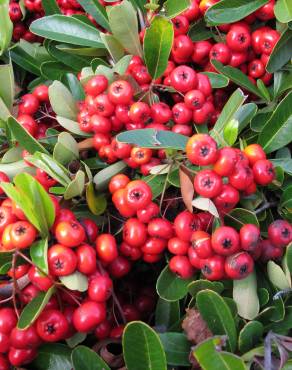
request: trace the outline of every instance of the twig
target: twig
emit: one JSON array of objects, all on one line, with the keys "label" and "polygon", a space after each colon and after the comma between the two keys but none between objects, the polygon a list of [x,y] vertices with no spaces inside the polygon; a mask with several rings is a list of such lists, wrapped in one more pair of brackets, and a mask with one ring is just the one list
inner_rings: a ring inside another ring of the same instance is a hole
[{"label": "twig", "polygon": [[255,210],[255,214],[258,214],[262,212],[267,209],[275,207],[278,205],[278,202],[274,201],[275,202],[266,202],[262,204],[259,208]]}]

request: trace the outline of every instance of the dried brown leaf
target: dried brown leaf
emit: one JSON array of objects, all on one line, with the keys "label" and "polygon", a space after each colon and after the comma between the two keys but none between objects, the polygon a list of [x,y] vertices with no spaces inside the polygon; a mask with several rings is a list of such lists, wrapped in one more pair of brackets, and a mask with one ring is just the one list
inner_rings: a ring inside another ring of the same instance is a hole
[{"label": "dried brown leaf", "polygon": [[181,166],[179,169],[179,177],[180,181],[181,193],[184,203],[187,209],[191,212],[193,212],[193,208],[192,203],[194,195],[194,191],[193,180],[191,174],[186,168]]}]

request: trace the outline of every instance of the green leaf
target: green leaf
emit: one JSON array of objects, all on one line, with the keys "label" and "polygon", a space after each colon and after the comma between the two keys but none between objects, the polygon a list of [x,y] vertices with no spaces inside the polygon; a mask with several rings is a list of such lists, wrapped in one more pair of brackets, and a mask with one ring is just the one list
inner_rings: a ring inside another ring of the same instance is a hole
[{"label": "green leaf", "polygon": [[64,194],[64,199],[66,200],[71,199],[78,196],[81,196],[84,190],[85,184],[85,175],[84,171],[79,170],[76,174],[74,178],[67,187],[67,188]]},{"label": "green leaf", "polygon": [[281,35],[281,36],[279,41],[278,41],[271,54],[267,65],[266,68],[269,73],[273,73],[277,71],[290,60],[291,56],[292,42],[292,30],[288,29]]},{"label": "green leaf", "polygon": [[145,62],[148,70],[153,79],[156,79],[161,76],[164,72],[167,66],[168,60],[172,46],[173,42],[174,34],[173,26],[171,22],[165,18],[160,16],[156,16],[151,23],[150,27],[146,29],[144,40],[144,52]]},{"label": "green leaf", "polygon": [[85,94],[82,86],[80,82],[77,78],[73,73],[66,73],[63,77],[62,81],[70,90],[75,101],[85,100]]},{"label": "green leaf", "polygon": [[12,117],[9,117],[7,122],[7,126],[10,131],[18,142],[20,146],[27,150],[31,153],[33,154],[34,152],[39,151],[44,153],[48,153],[46,149],[31,135],[26,131],[18,121]]},{"label": "green leaf", "polygon": [[[71,54],[61,50],[56,47],[57,45],[54,41],[48,40],[47,41],[46,46],[48,51],[51,56],[72,69],[72,68],[77,72],[78,72],[84,67],[88,66],[89,62],[89,58],[84,56],[74,55]],[[59,71],[65,74],[64,66],[62,70],[63,71]],[[43,69],[43,64],[42,67]]]},{"label": "green leaf", "polygon": [[231,125],[231,129],[236,126],[233,122],[229,123],[234,120],[234,117],[236,113],[245,101],[246,97],[243,93],[241,89],[237,89],[230,97],[225,105],[222,110],[220,115],[217,120],[214,127],[213,128],[210,133],[216,140],[220,142],[220,138],[222,138],[223,131],[224,132],[225,132],[225,128],[227,125]]},{"label": "green leaf", "polygon": [[292,21],[292,5],[290,1],[288,0],[278,0],[275,5],[274,8],[275,15],[278,21],[283,23],[287,23],[291,21]]},{"label": "green leaf", "polygon": [[78,2],[87,13],[91,15],[98,24],[104,28],[109,31],[111,31],[106,11],[104,6],[101,5],[98,0],[78,0]]},{"label": "green leaf", "polygon": [[[11,63],[7,64],[0,65],[0,97],[10,112],[12,108],[14,100],[14,77],[13,68]],[[1,13],[1,4],[0,6],[0,15]],[[1,29],[0,31],[0,38],[1,36]],[[1,45],[0,47],[0,52],[1,50]],[[1,14],[0,17],[1,19]],[[2,24],[1,27],[2,29]],[[1,51],[0,54],[1,56]]]},{"label": "green leaf", "polygon": [[158,131],[154,129],[140,129],[136,130],[127,131],[117,135],[117,141],[124,142],[137,145],[138,146],[146,148],[151,148],[155,149],[166,148],[181,150],[185,150],[186,144],[188,139],[189,138],[183,135],[174,133],[170,131]]},{"label": "green leaf", "polygon": [[44,9],[45,13],[47,16],[57,14],[61,14],[60,8],[58,6],[56,1],[54,0],[42,0],[42,6]]},{"label": "green leaf", "polygon": [[189,284],[188,289],[189,293],[194,297],[201,291],[206,290],[206,289],[214,291],[220,294],[224,289],[224,285],[220,282],[215,282],[207,280],[201,279],[197,280],[196,280]]},{"label": "green leaf", "polygon": [[20,43],[18,44],[17,44],[11,49],[10,54],[12,61],[27,71],[38,76],[40,76],[40,69],[41,63],[40,61],[36,59],[35,55],[28,52],[24,50]]},{"label": "green leaf", "polygon": [[32,324],[33,324],[38,317],[39,316],[51,297],[55,290],[54,286],[50,287],[47,292],[39,292],[37,296],[30,301],[24,308],[21,313],[17,326],[18,329],[22,329],[22,330],[26,329]]},{"label": "green leaf", "polygon": [[54,81],[52,85],[50,85],[49,90],[49,96],[50,102],[55,113],[59,116],[69,119],[74,120],[76,117],[78,112],[77,108],[76,103],[70,91],[62,83],[58,81]]},{"label": "green leaf", "polygon": [[258,143],[263,146],[266,153],[270,153],[288,144],[292,141],[292,90],[278,105],[275,110],[269,121],[265,125],[262,130],[259,136]]},{"label": "green leaf", "polygon": [[0,57],[8,47],[10,43],[12,36],[13,28],[13,24],[9,16],[9,1],[7,0],[1,0],[0,3],[0,25],[1,23],[0,32]]},{"label": "green leaf", "polygon": [[123,346],[123,352],[126,366],[128,370],[165,370],[167,369],[165,352],[164,352],[161,341],[153,329],[143,322],[134,321],[127,324],[124,330],[122,342]]},{"label": "green leaf", "polygon": [[292,242],[290,242],[286,248],[286,252],[285,254],[287,267],[290,273],[291,276],[292,274]]},{"label": "green leaf", "polygon": [[258,315],[259,311],[259,301],[257,293],[257,283],[255,271],[248,276],[244,279],[238,280],[233,280],[233,298],[236,303],[239,316],[245,319],[252,320]]},{"label": "green leaf", "polygon": [[125,53],[123,46],[121,44],[113,35],[109,34],[102,33],[101,36],[101,38],[102,40],[113,60],[115,62],[119,61],[124,55]]},{"label": "green leaf", "polygon": [[266,101],[270,102],[271,100],[270,94],[269,91],[262,80],[261,79],[257,79],[257,86],[259,90],[265,98]]},{"label": "green leaf", "polygon": [[157,302],[157,304],[155,314],[155,325],[166,330],[170,328],[176,324],[180,319],[180,310],[179,301],[171,302],[165,300],[161,298],[159,298]]},{"label": "green leaf", "polygon": [[92,135],[86,133],[80,129],[79,124],[75,121],[72,120],[61,116],[56,116],[56,119],[59,124],[67,130],[72,133],[79,136],[84,137],[91,137]]},{"label": "green leaf", "polygon": [[0,171],[4,172],[10,179],[13,179],[16,174],[23,172],[30,173],[34,173],[34,169],[26,164],[23,160],[21,160],[19,161],[7,164],[1,164],[0,162]]},{"label": "green leaf", "polygon": [[47,155],[43,153],[37,152],[32,156],[27,157],[28,161],[34,165],[35,166],[43,170],[56,180],[62,185],[66,187],[71,181],[71,180],[68,175],[70,175],[69,174],[68,170],[61,165],[48,155]]},{"label": "green leaf", "polygon": [[121,4],[108,8],[108,17],[111,30],[113,35],[120,43],[130,54],[137,55],[141,57],[143,56],[142,50],[139,37],[138,30],[138,24],[136,12],[132,4],[128,0],[124,0]]},{"label": "green leaf", "polygon": [[114,66],[113,69],[112,67],[114,73],[118,73],[120,75],[124,75],[126,72],[128,68],[130,62],[132,58],[132,56],[130,55],[126,55],[120,59]]},{"label": "green leaf", "polygon": [[247,90],[251,92],[257,96],[263,99],[265,99],[265,97],[261,92],[248,78],[241,70],[230,66],[225,66],[221,63],[215,60],[211,60],[213,61],[211,62],[217,71],[221,73],[225,76],[227,77],[236,84]]},{"label": "green leaf", "polygon": [[94,186],[95,185],[91,182],[87,185],[86,190],[86,198],[87,204],[91,212],[96,215],[100,215],[104,213],[106,209],[107,205],[107,201],[106,198],[104,194],[96,194]]},{"label": "green leaf", "polygon": [[54,222],[55,218],[55,208],[53,203],[49,195],[36,179],[30,175],[26,173],[20,173],[14,178],[14,182],[17,188],[24,194],[29,198],[33,211],[37,210],[37,213],[35,215],[38,220],[40,226],[40,230],[43,235],[47,235]]},{"label": "green leaf", "polygon": [[54,159],[64,165],[66,165],[71,162],[71,161],[79,158],[79,152],[76,140],[70,134],[66,132],[63,132],[58,135],[58,140],[56,146],[55,144],[53,155]]},{"label": "green leaf", "polygon": [[205,72],[201,73],[204,74],[208,76],[212,87],[213,89],[222,88],[228,86],[229,82],[229,79],[223,75],[217,73],[211,72]]},{"label": "green leaf", "polygon": [[245,128],[256,114],[258,109],[257,105],[254,103],[248,103],[243,105],[242,105],[235,114],[234,117],[239,123],[239,130],[238,128],[239,133]]},{"label": "green leaf", "polygon": [[167,364],[174,366],[185,366],[189,367],[190,365],[189,356],[191,348],[191,345],[184,334],[172,332],[164,333],[159,334],[159,336],[165,351]]},{"label": "green leaf", "polygon": [[263,333],[264,328],[262,323],[258,321],[251,321],[247,323],[246,324],[241,330],[239,334],[238,342],[238,346],[241,353],[244,353],[250,350],[256,346],[262,339]]},{"label": "green leaf", "polygon": [[7,120],[10,116],[11,114],[4,102],[2,98],[0,96],[0,120],[7,121]]},{"label": "green leaf", "polygon": [[284,272],[279,265],[272,261],[269,261],[267,265],[267,272],[269,279],[275,287],[276,287],[281,290],[284,290],[290,288],[290,286],[289,282],[286,277]]},{"label": "green leaf", "polygon": [[239,126],[239,121],[233,118],[225,125],[223,132],[223,136],[225,141],[231,146],[236,142],[238,136]]},{"label": "green leaf", "polygon": [[203,18],[201,18],[195,23],[191,25],[189,30],[188,35],[191,39],[191,40],[195,42],[209,39],[213,37],[213,33],[211,32],[209,28],[206,27],[206,24]]},{"label": "green leaf", "polygon": [[292,176],[292,159],[283,159],[277,158],[279,159],[271,159],[272,164],[273,163],[275,167],[281,167],[283,170],[285,172],[291,176]]},{"label": "green leaf", "polygon": [[110,370],[109,366],[105,363],[101,357],[97,355],[97,353],[85,346],[78,346],[74,349],[73,349],[71,357],[74,370]]},{"label": "green leaf", "polygon": [[75,272],[69,275],[59,277],[60,281],[64,284],[64,286],[71,290],[76,290],[81,292],[85,292],[88,288],[88,281],[87,277],[78,271],[75,271]]},{"label": "green leaf", "polygon": [[91,26],[75,18],[57,14],[56,15],[52,15],[36,20],[31,24],[30,31],[42,37],[54,40],[60,42],[69,43],[77,45],[100,48],[104,48],[104,44],[102,42],[100,37],[100,33],[93,25]]},{"label": "green leaf", "polygon": [[290,90],[292,87],[292,71],[290,70],[288,71],[279,71],[274,73],[274,97],[276,98],[280,96],[281,94],[287,90]]},{"label": "green leaf", "polygon": [[216,369],[225,370],[247,370],[243,361],[241,358],[230,353],[220,351],[218,348],[221,348],[224,344],[224,340],[220,337],[216,336],[202,342],[194,348],[193,354],[196,359],[203,370],[212,370]]},{"label": "green leaf", "polygon": [[157,279],[156,288],[158,295],[163,299],[167,301],[177,301],[182,298],[186,296],[188,292],[188,286],[192,279],[182,279],[177,276],[170,271],[167,265],[162,271]]},{"label": "green leaf", "polygon": [[223,0],[209,8],[205,14],[205,18],[210,25],[214,25],[225,24],[226,22],[231,23],[235,22],[242,19],[255,11],[268,2],[268,0],[254,0],[250,1],[240,0]]},{"label": "green leaf", "polygon": [[[152,176],[154,175],[150,175],[148,176],[140,178],[144,181],[146,181],[151,188],[152,192],[152,200],[156,199],[158,196],[162,194],[164,186],[166,180],[166,176],[164,175],[160,175]],[[168,187],[168,183],[166,186]]]},{"label": "green leaf", "polygon": [[108,185],[111,178],[115,175],[122,172],[127,166],[125,162],[121,161],[119,161],[105,168],[100,171],[94,176],[93,181],[97,190],[100,191],[106,189]]},{"label": "green leaf", "polygon": [[225,221],[226,225],[234,227],[239,230],[244,224],[253,224],[259,227],[259,223],[257,218],[254,212],[241,208],[236,208],[231,211],[225,216]]},{"label": "green leaf", "polygon": [[48,262],[47,258],[48,244],[48,239],[46,238],[47,239],[42,239],[34,243],[30,248],[30,254],[32,261],[39,269],[47,274],[48,274]]},{"label": "green leaf", "polygon": [[86,339],[87,335],[87,333],[76,332],[73,336],[67,339],[66,340],[67,345],[71,348],[73,348],[77,346],[77,345],[81,343]]},{"label": "green leaf", "polygon": [[173,0],[167,0],[163,5],[166,11],[166,16],[171,19],[182,13],[184,11],[190,6],[190,0],[179,0],[181,1]]},{"label": "green leaf", "polygon": [[32,363],[34,369],[40,370],[55,370],[59,369],[66,370],[72,370],[72,365],[70,357],[71,355],[71,349],[64,345],[59,343],[49,343],[45,344],[38,348],[38,355],[36,359]]},{"label": "green leaf", "polygon": [[197,305],[200,312],[203,318],[206,322],[209,328],[213,334],[227,335],[228,339],[227,347],[229,351],[234,351],[236,347],[237,341],[237,335],[235,323],[234,318],[231,313],[230,309],[221,296],[217,293],[213,291],[209,290],[205,290],[197,293]]}]

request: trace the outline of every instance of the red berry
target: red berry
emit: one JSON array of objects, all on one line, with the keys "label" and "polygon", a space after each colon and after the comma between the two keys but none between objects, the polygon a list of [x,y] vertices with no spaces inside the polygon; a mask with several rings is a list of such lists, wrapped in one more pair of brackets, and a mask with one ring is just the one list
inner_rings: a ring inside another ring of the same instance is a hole
[{"label": "red berry", "polygon": [[49,248],[48,255],[48,261],[49,269],[51,274],[57,276],[64,276],[72,274],[75,270],[77,266],[77,257],[75,252],[71,248],[64,246],[60,244],[55,244]]},{"label": "red berry", "polygon": [[196,175],[194,181],[194,188],[197,194],[201,195],[203,197],[210,198],[215,197],[219,195],[222,189],[223,184],[222,182],[222,178],[213,171],[211,170],[200,170]]},{"label": "red berry", "polygon": [[225,273],[224,268],[224,261],[225,263],[224,257],[223,257],[219,255],[216,255],[204,260],[201,267],[202,274],[209,280],[213,281],[214,280],[220,280],[224,277]]},{"label": "red berry", "polygon": [[128,244],[133,247],[140,247],[146,242],[147,236],[147,229],[145,225],[140,221],[136,218],[129,218],[124,225],[123,230],[123,240]]},{"label": "red berry", "polygon": [[240,241],[238,232],[233,228],[231,227],[226,226],[222,226],[218,228],[217,228],[212,235],[212,247],[215,252],[220,255],[225,256],[229,256],[239,251],[240,247]]},{"label": "red berry", "polygon": [[269,184],[274,180],[275,176],[275,172],[273,164],[268,160],[258,160],[253,166],[253,174],[255,182],[260,185],[265,186]]},{"label": "red berry", "polygon": [[73,317],[73,324],[77,331],[82,332],[88,332],[94,329],[95,327],[106,319],[106,313],[105,304],[91,301],[83,302],[74,312]]},{"label": "red berry", "polygon": [[185,93],[192,89],[196,88],[197,84],[197,76],[195,71],[191,68],[187,66],[183,65],[181,65],[173,70],[170,75],[171,83],[172,87],[173,87],[178,91],[184,93]]},{"label": "red berry", "polygon": [[174,221],[174,229],[177,236],[179,238],[183,241],[188,242],[191,240],[191,237],[194,231],[199,230],[200,230],[201,226],[201,223],[197,215],[190,212],[186,210],[182,212],[177,215]]},{"label": "red berry", "polygon": [[61,311],[54,309],[50,309],[52,310],[47,310],[43,311],[39,317],[36,322],[36,326],[37,332],[41,339],[47,342],[56,342],[64,338],[68,330],[68,326],[69,326],[68,322],[66,318]]},{"label": "red berry", "polygon": [[212,164],[216,161],[218,154],[217,148],[217,144],[214,139],[210,136],[206,134],[194,134],[188,141],[186,147],[186,152],[188,159],[191,163],[199,166],[203,166]]},{"label": "red berry", "polygon": [[253,224],[245,224],[240,230],[240,244],[242,249],[249,252],[249,251],[253,251],[256,249],[260,239],[260,228]]},{"label": "red berry", "polygon": [[192,277],[194,273],[194,269],[192,265],[190,264],[189,259],[185,256],[175,256],[170,259],[169,264],[169,268],[173,273],[177,274],[180,278],[184,279],[188,279]]},{"label": "red berry", "polygon": [[253,271],[254,263],[252,258],[248,253],[244,252],[241,252],[234,255],[228,257],[225,262],[225,269],[226,275],[230,278],[235,280],[239,279],[243,279],[246,277]]},{"label": "red berry", "polygon": [[128,204],[130,208],[137,211],[146,207],[149,205],[152,199],[152,191],[150,187],[146,182],[139,180],[134,180],[127,184],[126,188],[126,201]]},{"label": "red berry", "polygon": [[77,221],[63,221],[59,223],[56,225],[55,236],[58,242],[63,245],[69,247],[75,247],[79,245],[83,242],[85,241],[85,237],[86,237],[84,229],[81,224]]},{"label": "red berry", "polygon": [[214,254],[213,253],[211,242],[211,238],[209,234],[203,231],[198,230],[194,232],[191,237],[191,243],[192,247],[196,252],[196,253],[200,259],[205,259],[210,257]]},{"label": "red berry", "polygon": [[96,242],[96,248],[97,254],[100,259],[105,262],[111,262],[118,257],[118,252],[115,237],[110,234],[102,234],[97,237]]},{"label": "red berry", "polygon": [[289,222],[285,220],[276,220],[270,224],[268,228],[268,235],[270,240],[276,248],[277,247],[283,247],[290,243],[292,239],[292,228]]}]

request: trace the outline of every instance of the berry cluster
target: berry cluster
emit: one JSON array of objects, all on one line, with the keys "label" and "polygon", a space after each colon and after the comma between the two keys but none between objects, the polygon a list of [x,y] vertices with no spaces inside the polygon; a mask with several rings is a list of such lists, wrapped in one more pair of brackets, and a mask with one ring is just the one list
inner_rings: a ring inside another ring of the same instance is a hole
[{"label": "berry cluster", "polygon": [[[266,159],[266,155],[260,145],[256,144],[252,144],[248,146],[242,151],[239,149],[226,146],[218,150],[216,141],[210,136],[206,134],[195,134],[187,141],[186,151],[188,160],[193,164],[197,166],[208,166],[208,169],[199,170],[194,177],[194,188],[197,194],[206,198],[212,198],[219,211],[226,212],[230,211],[239,202],[239,191],[243,191],[246,196],[255,193],[258,185],[266,186],[274,180],[275,176],[275,172],[272,162]],[[212,169],[209,168],[213,165]]]},{"label": "berry cluster", "polygon": [[[205,14],[208,8],[218,2],[217,0],[204,0],[200,2],[193,0],[188,10],[173,19],[175,35],[171,56],[171,61],[177,64],[194,63],[197,67],[210,72],[217,72],[209,61],[216,60],[226,65],[241,69],[249,78],[254,84],[259,77],[267,86],[271,82],[272,74],[266,72],[265,68],[269,60],[269,56],[280,37],[279,32],[267,26],[261,26],[254,31],[251,30],[251,26],[256,20],[260,21],[269,21],[275,18],[274,13],[275,0],[271,0],[265,5],[239,22],[219,25],[218,30],[224,33],[219,36],[223,41],[214,43],[212,40],[207,40],[192,42],[191,38],[187,35],[190,27],[190,22],[198,19]],[[165,84],[168,85],[169,81],[166,79]]]},{"label": "berry cluster", "polygon": [[[0,310],[0,368],[9,369],[9,363],[14,366],[21,366],[30,362],[36,357],[38,346],[45,342],[56,342],[69,338],[77,332],[87,333],[92,331],[98,339],[117,338],[122,335],[124,325],[118,322],[125,323],[129,321],[147,318],[155,306],[155,295],[151,288],[147,287],[136,292],[134,303],[129,303],[129,298],[124,294],[119,294],[118,299],[113,291],[113,279],[119,279],[126,276],[131,271],[131,262],[123,254],[121,246],[119,251],[114,237],[110,234],[100,234],[96,223],[89,219],[83,219],[79,222],[72,211],[60,207],[57,199],[51,196],[54,203],[56,216],[54,224],[51,229],[51,239],[48,251],[48,274],[36,267],[23,252],[29,248],[39,236],[36,230],[19,207],[7,197],[3,200],[0,207],[0,221],[1,251],[15,253],[25,260],[19,266],[12,267],[6,275],[15,281],[27,276],[28,284],[16,292],[16,306],[12,308],[8,306]],[[56,292],[50,299],[42,313],[28,329],[21,330],[16,327],[17,321],[17,316],[27,304],[41,292],[46,292],[54,285]],[[88,281],[88,288],[84,294],[61,286],[59,279],[72,274],[77,271],[82,274]],[[135,185],[129,192],[128,200],[136,207],[135,201],[137,189]],[[106,304],[110,299],[114,302],[119,301],[118,321],[111,305]],[[0,173],[1,181],[9,182],[5,174]],[[150,190],[147,196],[151,199],[152,195]],[[140,204],[146,204],[146,198]]]}]

